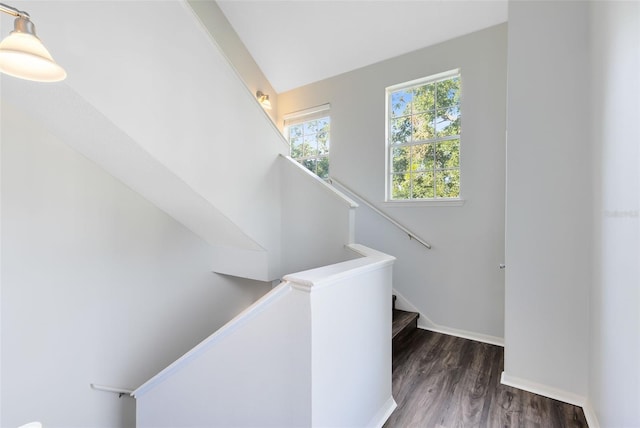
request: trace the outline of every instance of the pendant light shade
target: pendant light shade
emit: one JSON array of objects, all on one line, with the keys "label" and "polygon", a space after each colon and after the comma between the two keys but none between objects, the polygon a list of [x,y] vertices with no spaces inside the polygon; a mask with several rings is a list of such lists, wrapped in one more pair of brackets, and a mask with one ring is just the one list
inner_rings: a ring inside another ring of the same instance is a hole
[{"label": "pendant light shade", "polygon": [[15,77],[34,81],[47,82],[54,82],[66,79],[66,71],[54,61],[51,55],[35,34],[35,27],[28,17],[18,16],[14,23],[14,29],[0,44],[0,71]]}]

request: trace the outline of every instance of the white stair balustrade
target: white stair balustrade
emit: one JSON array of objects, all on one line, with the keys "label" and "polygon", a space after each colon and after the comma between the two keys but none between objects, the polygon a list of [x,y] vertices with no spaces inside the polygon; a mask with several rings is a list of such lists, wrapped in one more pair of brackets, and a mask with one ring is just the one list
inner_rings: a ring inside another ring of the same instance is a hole
[{"label": "white stair balustrade", "polygon": [[227,427],[292,427],[363,426],[380,427],[395,408],[391,387],[391,277],[394,258],[359,245],[349,245],[359,258],[286,276],[284,282],[229,323],[132,393],[137,399],[137,428],[189,426]]}]

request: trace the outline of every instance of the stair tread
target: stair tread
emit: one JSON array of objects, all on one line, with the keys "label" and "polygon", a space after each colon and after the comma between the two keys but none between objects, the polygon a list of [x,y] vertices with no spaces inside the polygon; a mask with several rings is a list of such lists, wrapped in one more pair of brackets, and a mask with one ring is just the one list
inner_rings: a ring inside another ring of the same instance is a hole
[{"label": "stair tread", "polygon": [[394,338],[400,334],[406,328],[412,324],[415,323],[419,316],[419,313],[405,311],[394,309],[393,312],[393,317],[392,338]]}]

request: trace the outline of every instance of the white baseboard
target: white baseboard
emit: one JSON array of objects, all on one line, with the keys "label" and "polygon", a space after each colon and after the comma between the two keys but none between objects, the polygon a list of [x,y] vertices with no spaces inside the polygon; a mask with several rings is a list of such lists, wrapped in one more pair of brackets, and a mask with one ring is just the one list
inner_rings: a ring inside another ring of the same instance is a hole
[{"label": "white baseboard", "polygon": [[[588,428],[600,428],[600,426],[595,410],[589,400],[582,396],[545,385],[540,384],[506,374],[502,371],[501,378],[501,383],[505,385],[520,389],[543,396],[581,407],[583,409],[588,426]],[[418,324],[418,328],[426,330],[504,347],[504,338],[456,329],[436,324],[414,306],[403,296],[393,288],[393,294],[397,297],[395,306],[399,309],[419,313]]]},{"label": "white baseboard", "polygon": [[596,413],[589,399],[579,395],[548,386],[540,384],[520,378],[511,376],[502,371],[501,380],[501,384],[524,390],[536,394],[577,406],[582,408],[587,422],[588,428],[601,428]]},{"label": "white baseboard", "polygon": [[587,399],[584,406],[582,407],[583,409],[588,426],[588,428],[600,428],[600,426],[595,410],[592,405],[590,400]]},{"label": "white baseboard", "polygon": [[418,328],[426,330],[472,340],[499,346],[504,347],[504,338],[473,332],[462,330],[440,325],[434,322],[421,312],[414,306],[403,296],[394,289],[393,290],[393,294],[397,296],[396,305],[398,309],[419,313],[418,324]]},{"label": "white baseboard", "polygon": [[506,372],[502,372],[501,379],[502,384],[527,391],[536,394],[540,395],[584,408],[586,403],[586,398],[582,396],[566,391],[520,378],[508,375]]},{"label": "white baseboard", "polygon": [[371,419],[370,423],[367,424],[367,428],[368,427],[382,428],[385,423],[397,406],[397,404],[392,396],[391,396]]}]

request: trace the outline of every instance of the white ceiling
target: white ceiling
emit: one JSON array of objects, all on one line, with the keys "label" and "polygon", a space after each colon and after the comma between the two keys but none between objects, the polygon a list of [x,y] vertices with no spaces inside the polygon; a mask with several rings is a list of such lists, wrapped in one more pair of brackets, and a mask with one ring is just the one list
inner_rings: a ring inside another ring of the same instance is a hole
[{"label": "white ceiling", "polygon": [[340,1],[324,0],[217,0],[218,4],[237,33],[274,88],[279,93],[330,77],[507,21],[507,0],[486,1],[482,0],[344,0]]}]

